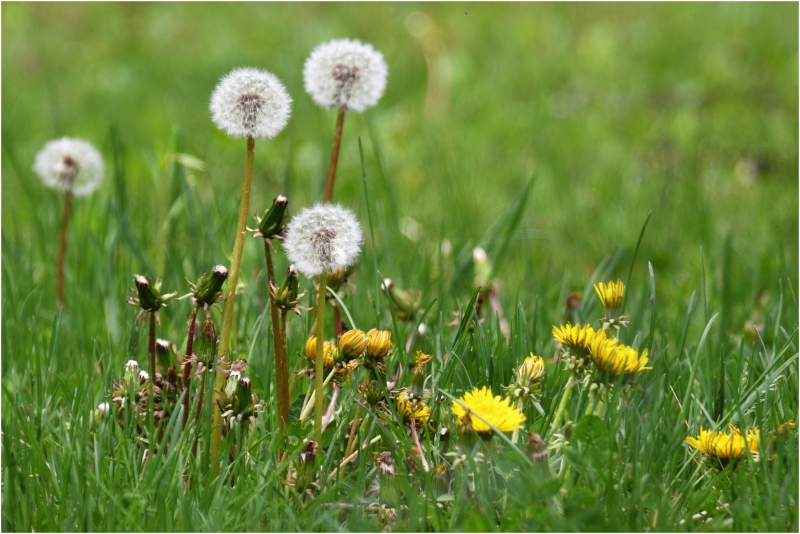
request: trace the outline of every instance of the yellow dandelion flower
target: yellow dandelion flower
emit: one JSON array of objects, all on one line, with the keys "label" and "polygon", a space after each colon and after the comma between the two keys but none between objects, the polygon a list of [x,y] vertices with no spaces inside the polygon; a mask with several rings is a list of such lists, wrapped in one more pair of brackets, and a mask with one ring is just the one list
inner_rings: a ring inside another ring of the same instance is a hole
[{"label": "yellow dandelion flower", "polygon": [[338,344],[339,351],[347,358],[357,358],[365,351],[369,342],[369,337],[362,331],[358,329],[352,329],[341,335]]},{"label": "yellow dandelion flower", "polygon": [[402,390],[396,397],[398,412],[404,422],[409,422],[413,418],[418,425],[423,424],[429,419],[431,412],[428,406],[423,402],[414,402],[410,399],[406,390]]},{"label": "yellow dandelion flower", "polygon": [[570,349],[576,349],[580,352],[587,352],[590,344],[600,332],[605,338],[605,331],[597,332],[589,325],[579,326],[568,323],[559,327],[553,326],[552,331],[553,337],[564,346]]},{"label": "yellow dandelion flower", "polygon": [[368,337],[368,342],[366,350],[369,355],[376,358],[381,358],[387,355],[392,346],[391,337],[391,332],[382,330],[372,329],[366,334]]},{"label": "yellow dandelion flower", "polygon": [[417,355],[416,360],[415,370],[420,370],[424,369],[424,365],[430,361],[433,357],[432,355],[428,355],[424,353],[419,349],[416,354]]},{"label": "yellow dandelion flower", "polygon": [[701,426],[699,437],[690,437],[685,438],[687,443],[704,454],[722,459],[728,459],[746,456],[748,448],[753,453],[757,453],[760,440],[760,430],[757,428],[751,430],[747,430],[746,436],[742,436],[739,430],[731,424],[727,424],[731,433],[727,434],[721,431],[704,430]]},{"label": "yellow dandelion flower", "polygon": [[492,429],[482,420],[475,415],[480,416],[500,431],[509,432],[521,428],[526,419],[521,410],[513,406],[509,398],[504,399],[499,396],[493,396],[492,391],[485,387],[467,392],[459,399],[460,403],[454,400],[451,408],[454,415],[461,419],[469,418],[473,429],[480,434],[492,434]]},{"label": "yellow dandelion flower", "polygon": [[[334,366],[335,360],[339,354],[335,344],[329,341],[325,341],[323,345],[323,364],[326,369],[330,369]],[[305,345],[304,352],[307,359],[313,364],[316,357],[316,337],[309,337]]]},{"label": "yellow dandelion flower", "polygon": [[649,360],[647,348],[640,355],[638,350],[622,344],[618,344],[618,339],[609,339],[604,336],[597,336],[592,342],[589,347],[589,353],[594,364],[602,371],[608,373],[612,378],[616,378],[621,374],[631,374],[645,370],[652,369],[646,366]]},{"label": "yellow dandelion flower", "polygon": [[594,284],[594,288],[597,293],[604,308],[608,310],[616,310],[620,308],[622,304],[624,293],[624,285],[620,278],[615,282]]}]

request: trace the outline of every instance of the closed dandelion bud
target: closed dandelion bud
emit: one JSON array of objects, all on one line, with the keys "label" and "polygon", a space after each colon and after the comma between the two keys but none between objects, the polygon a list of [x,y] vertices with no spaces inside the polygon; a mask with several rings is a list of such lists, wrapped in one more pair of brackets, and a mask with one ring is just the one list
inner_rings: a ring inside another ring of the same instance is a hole
[{"label": "closed dandelion bud", "polygon": [[459,444],[465,454],[469,454],[471,453],[478,441],[478,436],[472,425],[471,418],[467,412],[466,416],[460,417],[458,421],[459,427],[459,437],[460,439]]},{"label": "closed dandelion bud", "polygon": [[258,231],[255,236],[269,239],[282,238],[284,232],[287,224],[287,212],[288,200],[282,196],[278,196],[273,201],[273,205],[265,212],[263,217],[257,218],[258,226]]},{"label": "closed dandelion bud", "polygon": [[447,467],[443,465],[440,465],[433,470],[427,492],[429,497],[436,498],[449,492],[449,473]]},{"label": "closed dandelion bud", "polygon": [[[128,303],[149,312],[157,312],[161,307],[166,306],[165,301],[177,294],[177,292],[164,295],[161,294],[161,280],[157,278],[154,284],[150,278],[137,274],[134,278],[138,298],[129,297]],[[132,288],[130,292],[134,292]]]},{"label": "closed dandelion bud", "polygon": [[[328,369],[332,368],[335,362],[339,357],[339,352],[334,344],[328,341],[324,341],[323,348],[323,365]],[[316,358],[316,337],[312,336],[306,341],[304,352],[306,357],[310,363],[314,363]]]},{"label": "closed dandelion bud", "polygon": [[133,384],[137,384],[139,380],[140,365],[134,360],[129,360],[125,365],[125,369],[124,380],[128,385]]},{"label": "closed dandelion bud", "polygon": [[372,329],[367,334],[368,337],[367,352],[370,356],[377,358],[382,358],[386,356],[392,347],[391,336],[391,332],[382,330]]},{"label": "closed dandelion bud", "polygon": [[225,387],[225,394],[228,399],[232,398],[236,392],[241,374],[239,371],[232,370],[234,371],[230,371]]},{"label": "closed dandelion bud", "polygon": [[168,369],[173,363],[173,357],[172,344],[168,340],[158,339],[156,341],[156,355],[160,369]]},{"label": "closed dandelion bud", "polygon": [[377,461],[378,465],[379,479],[379,495],[381,502],[389,506],[395,507],[400,504],[400,495],[396,483],[394,479],[396,475],[393,463],[393,459],[390,452],[384,450],[380,455]]},{"label": "closed dandelion bud", "polygon": [[380,402],[383,398],[383,391],[380,387],[379,383],[375,380],[372,380],[367,387],[365,394],[367,402],[370,406],[374,406]]},{"label": "closed dandelion bud", "polygon": [[286,310],[297,308],[299,285],[299,275],[297,269],[292,265],[287,269],[285,278],[280,287],[276,289],[273,285],[270,289],[270,293],[278,308]]},{"label": "closed dandelion bud", "polygon": [[420,295],[410,290],[404,290],[400,288],[390,279],[386,278],[382,287],[389,295],[393,310],[397,319],[405,321],[413,319],[420,306]]},{"label": "closed dandelion bud", "polygon": [[210,318],[207,318],[204,323],[202,332],[195,343],[194,348],[198,361],[202,362],[208,367],[215,361],[216,357],[218,341],[214,323]]},{"label": "closed dandelion bud", "polygon": [[298,491],[305,487],[311,476],[313,476],[316,460],[316,454],[318,446],[315,440],[308,440],[304,446],[298,459],[297,468],[296,488]]},{"label": "closed dandelion bud", "polygon": [[218,264],[213,270],[209,276],[207,272],[198,280],[193,292],[195,300],[199,304],[210,306],[214,304],[220,296],[222,287],[228,276],[228,271],[226,267]]},{"label": "closed dandelion bud", "polygon": [[426,375],[423,369],[415,369],[412,374],[412,377],[409,397],[412,399],[421,399],[423,394],[423,389]]},{"label": "closed dandelion bud", "polygon": [[362,331],[358,329],[354,329],[346,332],[341,336],[338,343],[339,351],[345,359],[349,359],[358,358],[367,348],[369,341],[368,336]]},{"label": "closed dandelion bud", "polygon": [[235,394],[236,398],[234,408],[235,412],[237,415],[241,414],[248,415],[252,408],[253,402],[251,382],[249,378],[242,378],[237,381]]}]

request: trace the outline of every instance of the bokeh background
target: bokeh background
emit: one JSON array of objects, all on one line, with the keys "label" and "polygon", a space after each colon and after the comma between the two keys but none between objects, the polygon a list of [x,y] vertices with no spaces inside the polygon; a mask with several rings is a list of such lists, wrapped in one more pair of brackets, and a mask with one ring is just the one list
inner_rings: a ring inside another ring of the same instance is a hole
[{"label": "bokeh background", "polygon": [[[362,137],[374,211],[379,259],[402,284],[426,289],[436,284],[434,264],[444,239],[452,264],[483,242],[492,223],[509,210],[532,175],[537,178],[499,274],[507,294],[582,286],[604,257],[623,249],[629,258],[647,214],[653,212],[639,253],[653,265],[664,302],[685,301],[705,268],[712,293],[725,263],[737,300],[749,303],[761,288],[798,273],[798,6],[792,3],[636,4],[447,4],[7,3],[2,5],[2,214],[3,252],[30,258],[33,284],[49,284],[61,211],[61,197],[43,187],[30,169],[35,154],[48,139],[64,135],[86,138],[102,148],[109,177],[94,197],[78,203],[69,261],[73,285],[103,285],[96,272],[81,274],[81,258],[91,251],[108,251],[133,271],[157,271],[176,285],[229,256],[244,159],[244,142],[229,139],[210,122],[207,102],[218,79],[236,66],[253,66],[270,70],[284,81],[295,101],[289,125],[276,139],[258,144],[252,212],[263,210],[278,193],[288,194],[293,212],[321,198],[336,112],[317,108],[302,88],[302,63],[317,43],[347,36],[370,42],[385,54],[390,72],[386,94],[375,108],[346,118],[336,198],[367,219],[356,138]],[[244,268],[259,269],[259,247],[247,245]],[[97,288],[103,300],[120,300],[124,286]],[[648,272],[644,263],[633,275],[645,287]]]}]

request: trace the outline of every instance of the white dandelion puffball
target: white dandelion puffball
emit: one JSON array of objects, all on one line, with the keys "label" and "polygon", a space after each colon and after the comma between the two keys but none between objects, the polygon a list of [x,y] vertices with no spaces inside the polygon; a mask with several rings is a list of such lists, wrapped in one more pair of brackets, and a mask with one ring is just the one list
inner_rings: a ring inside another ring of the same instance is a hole
[{"label": "white dandelion puffball", "polygon": [[48,141],[36,156],[33,169],[48,187],[64,192],[71,191],[74,196],[86,196],[95,190],[100,184],[104,176],[104,164],[100,154],[93,145],[84,140],[64,137],[64,138]]},{"label": "white dandelion puffball", "polygon": [[236,138],[271,138],[276,136],[286,125],[290,116],[292,100],[281,81],[274,75],[266,71],[250,68],[238,68],[223,77],[214,90],[211,98],[210,107],[213,122],[230,136]]},{"label": "white dandelion puffball", "polygon": [[306,61],[303,70],[304,86],[306,91],[318,105],[328,108],[337,108],[361,112],[377,103],[385,90],[388,71],[383,55],[370,45],[357,40],[339,39],[317,46]]},{"label": "white dandelion puffball", "polygon": [[287,256],[300,272],[309,277],[345,269],[351,266],[356,260],[360,252],[363,236],[362,230],[355,216],[351,211],[336,204],[325,203],[304,209],[291,220],[287,227],[283,243]]}]

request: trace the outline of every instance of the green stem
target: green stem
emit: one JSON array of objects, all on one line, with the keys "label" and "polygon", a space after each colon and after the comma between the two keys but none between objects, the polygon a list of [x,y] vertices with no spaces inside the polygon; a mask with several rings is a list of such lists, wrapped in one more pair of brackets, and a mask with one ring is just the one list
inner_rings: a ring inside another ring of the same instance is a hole
[{"label": "green stem", "polygon": [[331,155],[324,194],[323,198],[323,202],[328,203],[332,201],[333,192],[338,162],[345,110],[340,108],[338,112],[333,143],[332,148]]},{"label": "green stem", "polygon": [[[273,335],[273,341],[275,362],[276,386],[279,431],[282,435],[289,422],[288,373],[287,356],[285,350],[286,342],[284,336],[284,329],[280,325],[277,305],[270,291],[270,307]],[[274,268],[271,251],[271,246],[268,240],[264,239],[265,256],[267,267],[270,288],[275,285]]]},{"label": "green stem", "polygon": [[551,427],[554,432],[558,429],[561,423],[571,392],[576,380],[574,375],[571,374],[565,387],[564,391]]},{"label": "green stem", "polygon": [[[322,420],[324,408],[323,390],[324,332],[324,319],[326,303],[325,297],[326,291],[327,275],[324,273],[318,277],[319,285],[317,302],[316,335],[315,381],[315,409],[314,422],[315,438],[321,449],[322,437]],[[321,457],[322,453],[317,456]]]},{"label": "green stem", "polygon": [[66,253],[67,239],[67,231],[71,213],[72,197],[72,192],[70,188],[65,194],[64,207],[62,222],[57,269],[56,290],[58,303],[63,307],[65,305],[64,288],[64,266]]},{"label": "green stem", "polygon": [[190,401],[189,397],[191,380],[191,363],[190,359],[193,353],[193,346],[195,327],[195,323],[198,309],[195,305],[190,313],[187,335],[186,351],[184,357],[183,387],[185,392],[183,402],[183,406],[184,410],[182,424],[182,429],[185,429],[189,416],[189,405]]},{"label": "green stem", "polygon": [[239,276],[244,242],[244,234],[250,197],[254,155],[254,138],[248,138],[245,174],[236,232],[229,275],[226,291],[219,346],[222,353],[216,363],[216,374],[214,388],[214,401],[212,407],[211,464],[216,475],[219,471],[218,459],[220,451],[222,436],[222,414],[216,400],[222,398],[227,377],[223,371],[228,370],[231,330],[234,311],[234,299]]}]

